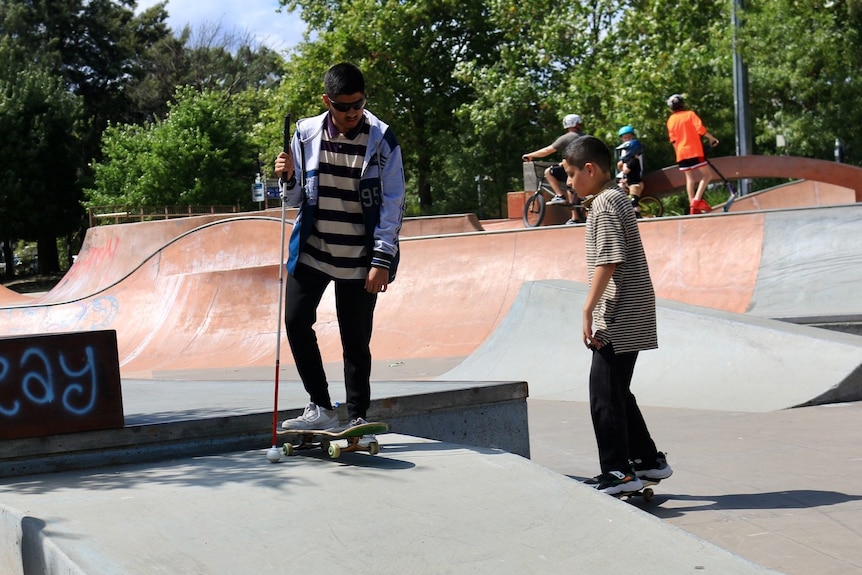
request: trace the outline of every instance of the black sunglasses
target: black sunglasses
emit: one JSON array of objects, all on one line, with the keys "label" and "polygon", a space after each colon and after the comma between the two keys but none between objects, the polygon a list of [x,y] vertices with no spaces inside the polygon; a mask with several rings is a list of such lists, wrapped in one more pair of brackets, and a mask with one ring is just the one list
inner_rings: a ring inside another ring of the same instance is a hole
[{"label": "black sunglasses", "polygon": [[333,101],[332,97],[329,97],[329,101],[333,108],[338,111],[343,113],[347,112],[351,109],[356,110],[360,110],[365,107],[366,102],[366,98],[364,97],[359,100],[353,102],[345,103],[341,103]]}]

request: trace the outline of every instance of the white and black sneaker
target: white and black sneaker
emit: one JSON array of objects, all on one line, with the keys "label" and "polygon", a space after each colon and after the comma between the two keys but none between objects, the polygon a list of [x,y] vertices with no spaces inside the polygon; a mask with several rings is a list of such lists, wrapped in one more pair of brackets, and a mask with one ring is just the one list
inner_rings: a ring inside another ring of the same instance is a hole
[{"label": "white and black sneaker", "polygon": [[654,461],[644,461],[637,459],[632,462],[637,478],[646,479],[652,481],[660,481],[671,476],[673,471],[667,462],[666,455],[662,452],[658,452]]},{"label": "white and black sneaker", "polygon": [[288,430],[329,430],[339,426],[339,420],[335,410],[323,408],[311,402],[306,407],[302,415],[296,418],[286,420],[282,422],[282,428]]},{"label": "white and black sneaker", "polygon": [[632,472],[612,471],[587,480],[584,483],[591,486],[604,493],[612,495],[640,491],[644,486],[642,481]]}]

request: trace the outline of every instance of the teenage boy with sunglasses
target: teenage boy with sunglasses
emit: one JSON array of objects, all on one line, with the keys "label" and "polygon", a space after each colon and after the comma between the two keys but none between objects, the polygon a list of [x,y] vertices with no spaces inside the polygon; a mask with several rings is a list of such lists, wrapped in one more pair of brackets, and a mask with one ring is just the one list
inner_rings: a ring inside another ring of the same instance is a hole
[{"label": "teenage boy with sunglasses", "polygon": [[[290,239],[287,272],[285,319],[288,340],[298,371],[311,400],[300,417],[283,421],[284,429],[331,429],[340,425],[332,403],[314,327],[317,309],[327,285],[334,281],[336,310],[343,351],[348,426],[364,423],[370,402],[371,340],[374,308],[379,294],[385,292],[394,279],[399,258],[398,238],[404,211],[405,187],[401,149],[390,127],[365,108],[366,99],[364,75],[354,64],[342,63],[331,67],[325,74],[322,99],[327,111],[317,116],[298,120],[289,153],[281,152],[275,162],[275,173],[281,180],[285,204],[300,207]],[[360,440],[363,444],[375,440],[371,435]]]}]

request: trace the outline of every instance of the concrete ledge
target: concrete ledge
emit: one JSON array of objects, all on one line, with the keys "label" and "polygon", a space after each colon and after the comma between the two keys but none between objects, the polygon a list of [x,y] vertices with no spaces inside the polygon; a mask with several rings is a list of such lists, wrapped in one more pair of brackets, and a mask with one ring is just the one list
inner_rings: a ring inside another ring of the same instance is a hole
[{"label": "concrete ledge", "polygon": [[24,575],[22,563],[22,514],[0,504],[0,572],[9,575]]},{"label": "concrete ledge", "polygon": [[[87,468],[256,449],[271,445],[272,412],[241,413],[238,407],[235,412],[216,417],[188,418],[188,412],[178,412],[181,419],[148,423],[146,414],[137,418],[142,423],[118,429],[65,434],[0,442],[0,478]],[[407,388],[415,391],[373,399],[368,417],[389,422],[393,432],[480,447],[497,448],[529,458],[529,441],[526,400],[528,395],[527,384],[523,382],[484,383],[459,382],[456,388],[429,392],[423,390],[433,389],[437,383],[412,382]],[[177,395],[182,395],[183,383],[173,382],[175,397],[164,397],[165,403],[174,403]],[[297,416],[302,409],[279,410],[279,420]],[[166,419],[161,412],[150,415],[153,420]],[[339,407],[342,420],[346,419],[345,407]],[[211,408],[200,410],[205,413],[214,413]],[[259,385],[272,387],[269,382]]]}]

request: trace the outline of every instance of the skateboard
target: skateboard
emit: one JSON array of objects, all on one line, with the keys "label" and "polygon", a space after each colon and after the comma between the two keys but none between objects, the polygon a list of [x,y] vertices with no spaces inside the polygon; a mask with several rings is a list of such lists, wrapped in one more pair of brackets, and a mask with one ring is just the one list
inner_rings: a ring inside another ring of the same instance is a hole
[{"label": "skateboard", "polygon": [[[287,456],[293,455],[300,450],[319,448],[325,451],[333,459],[337,459],[343,453],[358,451],[365,451],[372,455],[378,454],[380,450],[379,442],[373,441],[367,446],[362,446],[358,443],[362,436],[372,434],[381,434],[387,432],[389,428],[388,423],[378,422],[371,422],[360,425],[346,428],[336,428],[329,430],[278,430],[277,434],[283,436],[287,439],[282,448],[283,453]],[[347,440],[346,446],[335,443],[340,440]]]},{"label": "skateboard", "polygon": [[643,488],[637,491],[629,492],[621,492],[612,495],[620,499],[629,499],[638,496],[642,497],[645,502],[649,502],[653,500],[654,496],[654,491],[651,487],[658,484],[662,480],[653,480],[642,478]]}]

